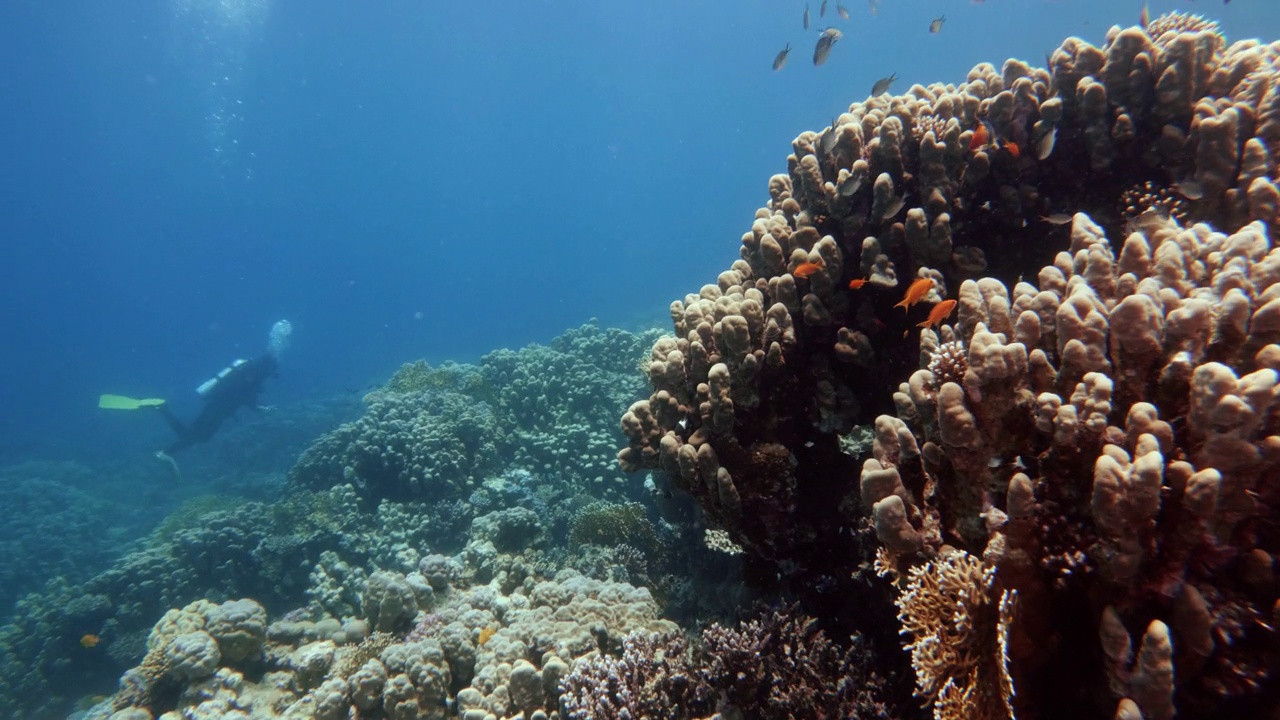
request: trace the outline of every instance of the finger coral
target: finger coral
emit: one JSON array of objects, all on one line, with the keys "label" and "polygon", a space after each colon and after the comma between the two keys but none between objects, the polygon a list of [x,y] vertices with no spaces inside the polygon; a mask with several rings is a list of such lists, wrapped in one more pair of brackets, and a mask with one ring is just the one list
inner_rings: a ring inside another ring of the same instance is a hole
[{"label": "finger coral", "polygon": [[[1272,247],[1280,212],[1280,49],[1253,40],[1229,44],[1215,23],[1175,12],[1143,28],[1111,28],[1102,47],[1069,37],[1040,69],[1016,60],[975,67],[961,84],[919,86],[855,103],[826,130],[800,134],[729,270],[670,306],[674,335],[654,343],[647,373],[654,392],[623,415],[623,469],[658,468],[697,500],[709,521],[808,602],[829,607],[833,591],[865,609],[877,601],[864,582],[875,543],[884,572],[907,578],[899,606],[920,694],[940,717],[1066,716],[1139,712],[1145,717],[1206,717],[1215,712],[1257,713],[1277,696],[1274,557],[1280,546],[1273,519],[1280,508],[1280,253]],[[931,304],[956,300],[955,323],[917,331]],[[872,612],[841,614],[887,652]],[[841,437],[856,429],[872,438],[865,451],[842,452]],[[940,589],[948,581],[965,588],[964,603]]]}]

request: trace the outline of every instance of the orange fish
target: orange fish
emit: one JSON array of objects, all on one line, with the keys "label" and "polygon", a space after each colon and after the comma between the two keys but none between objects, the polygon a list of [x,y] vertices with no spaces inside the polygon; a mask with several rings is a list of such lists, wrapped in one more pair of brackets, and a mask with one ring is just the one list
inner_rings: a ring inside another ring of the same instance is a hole
[{"label": "orange fish", "polygon": [[911,306],[920,302],[933,287],[933,280],[928,278],[919,278],[911,283],[906,292],[902,301],[893,307],[903,307],[905,312]]},{"label": "orange fish", "polygon": [[869,279],[865,278],[861,278],[859,279],[855,279],[850,281],[848,285],[849,289],[853,290],[857,290],[862,288],[865,284],[869,282]]},{"label": "orange fish", "polygon": [[823,262],[806,262],[797,266],[791,273],[794,277],[806,279],[808,278],[824,267]]},{"label": "orange fish", "polygon": [[980,121],[978,126],[974,131],[969,148],[969,152],[975,152],[987,144],[989,137],[989,133],[985,121]]},{"label": "orange fish", "polygon": [[1020,155],[1020,149],[1017,143],[1010,141],[1006,141],[1003,146],[1014,158],[1018,158]]},{"label": "orange fish", "polygon": [[928,317],[925,321],[918,324],[917,326],[923,328],[928,328],[939,324],[953,312],[958,302],[952,298],[938,303],[932,308]]},{"label": "orange fish", "polygon": [[95,647],[100,643],[100,639],[97,635],[91,634],[84,634],[80,640],[80,644],[87,649],[91,649]]}]

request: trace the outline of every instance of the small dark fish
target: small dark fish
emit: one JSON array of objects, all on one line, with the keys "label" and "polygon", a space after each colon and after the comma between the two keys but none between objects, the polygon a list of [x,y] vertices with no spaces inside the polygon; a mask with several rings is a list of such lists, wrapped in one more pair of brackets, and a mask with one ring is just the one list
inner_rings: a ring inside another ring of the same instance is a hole
[{"label": "small dark fish", "polygon": [[837,128],[837,120],[833,119],[831,126],[822,136],[820,140],[820,146],[824,154],[829,153],[834,149],[836,143],[838,131]]},{"label": "small dark fish", "polygon": [[935,19],[930,23],[929,30],[930,34],[937,34],[941,29],[946,20],[945,15]]},{"label": "small dark fish", "polygon": [[837,6],[836,11],[840,18],[846,20],[850,19],[850,15],[847,9],[843,5],[838,3]]},{"label": "small dark fish", "polygon": [[865,173],[851,173],[843,180],[838,184],[837,191],[841,196],[846,197],[853,195],[859,190],[865,180]]},{"label": "small dark fish", "polygon": [[1069,224],[1073,221],[1073,216],[1065,213],[1056,213],[1040,218],[1044,221],[1050,224],[1058,226]]},{"label": "small dark fish", "polygon": [[786,62],[791,48],[788,42],[785,48],[776,55],[771,68],[775,71],[782,69]]},{"label": "small dark fish", "polygon": [[825,16],[827,5],[827,0],[822,0],[820,7],[819,14],[820,18]]},{"label": "small dark fish", "polygon": [[1160,209],[1152,208],[1145,211],[1134,218],[1126,222],[1125,233],[1128,234],[1136,231],[1140,231],[1149,235],[1159,230],[1178,227],[1176,222],[1172,220],[1168,213]]},{"label": "small dark fish", "polygon": [[889,90],[893,83],[897,78],[896,73],[894,73],[889,76],[884,77],[876,81],[871,91],[872,97],[877,97],[889,91]]},{"label": "small dark fish", "polygon": [[1044,161],[1053,151],[1056,139],[1056,126],[1037,141],[1037,158]]},{"label": "small dark fish", "polygon": [[841,32],[834,28],[827,28],[820,36],[815,47],[813,62],[815,66],[819,66],[825,63],[832,47],[842,36]]},{"label": "small dark fish", "polygon": [[807,31],[810,27],[810,13],[809,6],[806,4],[803,16],[803,28]]},{"label": "small dark fish", "polygon": [[886,207],[882,214],[881,219],[886,220],[893,218],[901,211],[906,202],[905,197],[895,197]]},{"label": "small dark fish", "polygon": [[1204,193],[1200,184],[1192,180],[1188,180],[1173,185],[1173,189],[1184,197],[1189,200],[1196,201],[1200,200],[1204,197]]}]

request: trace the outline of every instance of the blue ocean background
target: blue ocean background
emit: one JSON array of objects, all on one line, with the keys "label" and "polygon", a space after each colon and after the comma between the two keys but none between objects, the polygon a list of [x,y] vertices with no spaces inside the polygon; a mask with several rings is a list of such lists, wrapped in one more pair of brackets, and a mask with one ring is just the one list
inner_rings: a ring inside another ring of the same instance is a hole
[{"label": "blue ocean background", "polygon": [[[94,403],[102,391],[165,397],[181,412],[195,411],[194,387],[234,358],[261,352],[270,323],[285,317],[295,325],[294,346],[268,401],[278,404],[366,387],[412,358],[471,360],[492,349],[545,340],[594,316],[605,326],[664,321],[668,302],[696,288],[730,262],[773,173],[784,171],[790,140],[802,130],[822,127],[885,74],[898,73],[898,92],[916,82],[961,81],[972,64],[1014,56],[1037,62],[1070,33],[1099,43],[1109,25],[1137,23],[1140,2],[883,1],[875,18],[863,0],[849,0],[850,21],[814,16],[814,30],[801,30],[802,2],[274,2],[267,0],[48,3],[23,0],[0,8],[2,149],[6,171],[0,209],[5,272],[0,395],[1,457],[112,457],[162,446],[168,430],[153,418],[104,413]],[[1150,10],[1202,10],[1220,20],[1230,38],[1274,35],[1280,18],[1266,2],[1153,2]],[[835,23],[846,33],[825,66],[810,63],[816,29]],[[789,42],[795,50],[782,72],[769,71],[774,54]],[[943,31],[929,35],[929,21],[945,14]]]}]

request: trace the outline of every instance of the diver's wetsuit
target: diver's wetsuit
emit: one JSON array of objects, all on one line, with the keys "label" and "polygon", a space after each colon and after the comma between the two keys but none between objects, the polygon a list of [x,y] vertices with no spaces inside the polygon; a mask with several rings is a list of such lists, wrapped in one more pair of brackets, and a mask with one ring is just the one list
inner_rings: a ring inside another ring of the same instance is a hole
[{"label": "diver's wetsuit", "polygon": [[163,404],[157,407],[178,437],[164,452],[166,456],[192,445],[203,443],[211,439],[223,422],[241,407],[255,407],[265,380],[276,375],[277,365],[276,359],[270,355],[265,355],[233,367],[230,372],[220,378],[204,398],[204,405],[197,417],[189,424],[184,424]]}]

